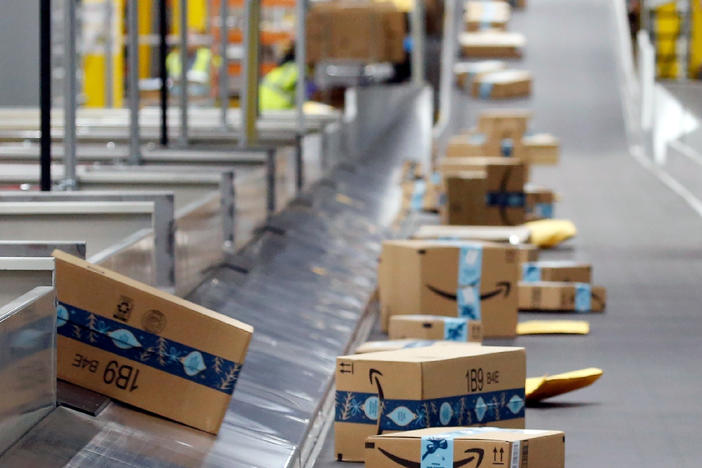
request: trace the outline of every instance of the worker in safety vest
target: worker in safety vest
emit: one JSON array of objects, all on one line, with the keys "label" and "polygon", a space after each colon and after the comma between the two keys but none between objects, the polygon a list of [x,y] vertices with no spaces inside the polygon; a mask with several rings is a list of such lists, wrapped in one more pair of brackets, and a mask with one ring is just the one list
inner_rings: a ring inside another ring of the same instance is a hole
[{"label": "worker in safety vest", "polygon": [[298,73],[294,53],[294,44],[280,61],[278,66],[266,74],[261,81],[259,88],[259,106],[262,111],[269,110],[274,110],[291,109],[295,107],[296,93],[296,88],[298,80]]},{"label": "worker in safety vest", "polygon": [[[213,57],[212,51],[207,47],[199,46],[197,42],[197,35],[195,31],[189,30],[188,35],[187,68],[188,95],[192,96],[203,97],[209,96],[211,91],[211,82],[212,68],[216,66],[220,57]],[[169,53],[166,59],[166,66],[168,74],[168,82],[172,92],[177,94],[181,92],[180,80],[182,69],[180,49],[176,48]]]}]

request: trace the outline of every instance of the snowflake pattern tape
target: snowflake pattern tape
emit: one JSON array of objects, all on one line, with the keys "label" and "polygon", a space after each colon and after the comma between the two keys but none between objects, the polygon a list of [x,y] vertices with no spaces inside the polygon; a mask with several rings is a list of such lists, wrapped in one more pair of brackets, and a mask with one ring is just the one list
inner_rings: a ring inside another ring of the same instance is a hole
[{"label": "snowflake pattern tape", "polygon": [[336,391],[335,421],[365,424],[377,424],[378,408],[382,408],[380,430],[399,431],[418,429],[429,427],[442,427],[490,423],[496,421],[523,418],[525,413],[524,404],[524,388],[514,389],[424,400],[402,400],[384,399],[378,407],[377,394],[342,391]]},{"label": "snowflake pattern tape", "polygon": [[488,192],[486,195],[486,205],[491,207],[495,206],[504,207],[525,207],[525,192]]},{"label": "snowflake pattern tape", "polygon": [[57,308],[57,332],[61,335],[120,356],[227,394],[233,393],[242,365],[174,341],[165,338],[60,302]]}]

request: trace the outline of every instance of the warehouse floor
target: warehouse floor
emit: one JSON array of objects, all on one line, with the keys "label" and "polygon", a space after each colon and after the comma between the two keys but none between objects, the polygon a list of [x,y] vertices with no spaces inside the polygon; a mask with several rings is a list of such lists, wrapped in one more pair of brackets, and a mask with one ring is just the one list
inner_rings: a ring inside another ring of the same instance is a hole
[{"label": "warehouse floor", "polygon": [[[556,168],[535,168],[532,180],[556,190],[562,196],[555,215],[575,221],[579,236],[562,248],[542,254],[543,259],[584,259],[593,262],[595,283],[608,287],[608,305],[605,314],[567,316],[590,321],[591,333],[587,336],[524,336],[508,343],[526,347],[529,377],[595,366],[605,370],[603,378],[591,387],[552,400],[527,410],[527,428],[561,429],[566,432],[567,467],[699,466],[698,435],[702,427],[702,406],[699,402],[702,322],[699,283],[702,274],[702,218],[630,154],[619,89],[617,42],[611,0],[531,0],[527,10],[515,13],[509,29],[527,34],[527,53],[517,67],[529,70],[535,75],[532,99],[508,104],[530,107],[534,112],[533,130],[553,133],[562,139],[562,163]],[[472,125],[482,105],[464,95],[456,99],[455,130]],[[334,461],[332,430],[318,460],[318,467],[345,466]],[[556,318],[552,315],[521,314],[520,319]]]}]

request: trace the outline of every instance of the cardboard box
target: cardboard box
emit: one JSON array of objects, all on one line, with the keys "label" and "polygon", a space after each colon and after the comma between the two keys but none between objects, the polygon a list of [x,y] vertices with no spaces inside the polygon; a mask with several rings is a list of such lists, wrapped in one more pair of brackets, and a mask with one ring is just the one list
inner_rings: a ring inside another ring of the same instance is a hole
[{"label": "cardboard box", "polygon": [[369,437],[366,444],[365,467],[370,468],[379,468],[404,466],[409,467],[434,467],[439,468],[455,466],[489,468],[565,468],[565,436],[563,432],[555,431],[506,429],[485,427],[477,428],[453,427],[455,428],[432,428]]},{"label": "cardboard box", "polygon": [[472,86],[472,96],[483,99],[499,99],[521,97],[525,97],[531,95],[532,75],[528,71],[516,70],[510,69],[483,73],[476,76],[473,81]]},{"label": "cardboard box", "polygon": [[506,63],[498,60],[483,60],[485,61],[471,62],[459,62],[454,65],[454,73],[456,77],[456,81],[460,88],[464,88],[471,83],[472,79],[478,74],[506,69]]},{"label": "cardboard box", "polygon": [[55,251],[56,266],[57,314],[57,363],[58,377],[115,399],[213,434],[217,433],[231,398],[254,329],[243,323],[59,251]]},{"label": "cardboard box", "polygon": [[375,62],[402,62],[406,58],[403,43],[406,32],[406,21],[403,13],[399,11],[391,3],[355,2],[354,1],[314,3],[311,7],[306,20],[307,49],[306,58],[309,64],[328,59],[352,59]]},{"label": "cardboard box", "polygon": [[444,241],[395,240],[383,242],[378,272],[381,312],[381,329],[387,332],[390,316],[428,314],[481,320],[485,337],[512,337],[516,335],[517,312],[517,301],[515,289],[520,272],[516,249],[510,245],[473,241]]},{"label": "cardboard box", "polygon": [[478,131],[487,134],[490,140],[501,140],[505,138],[510,138],[514,140],[518,140],[522,139],[527,131],[528,125],[532,115],[531,111],[523,109],[492,109],[481,112],[478,121]]},{"label": "cardboard box", "polygon": [[[446,203],[439,208],[442,215],[442,223],[457,225],[517,225],[525,222],[525,197],[523,189],[526,179],[524,164],[515,158],[464,158],[452,157],[439,160],[439,170],[444,176],[444,191],[446,195]],[[485,176],[477,171],[484,170]]]},{"label": "cardboard box", "polygon": [[528,135],[523,137],[522,141],[525,147],[528,161],[533,164],[548,165],[553,165],[558,164],[560,157],[560,142],[555,136],[543,133]]},{"label": "cardboard box", "polygon": [[511,16],[511,8],[509,4],[501,1],[468,1],[465,5],[465,13],[464,17],[468,31],[476,31],[493,29],[503,31],[507,29],[507,25]]},{"label": "cardboard box", "polygon": [[418,239],[463,240],[473,240],[510,243],[514,246],[528,243],[531,233],[529,228],[522,226],[461,226],[439,225],[422,225],[412,234],[412,238]]},{"label": "cardboard box", "polygon": [[482,343],[482,326],[480,321],[459,317],[451,317],[431,315],[395,315],[390,317],[388,333],[390,339],[406,339],[437,340]]},{"label": "cardboard box", "polygon": [[542,281],[557,282],[569,282],[592,283],[592,269],[591,264],[587,263],[570,261],[537,261],[522,263],[522,274],[521,281],[528,282],[538,282]]},{"label": "cardboard box", "polygon": [[524,428],[524,396],[526,355],[523,348],[509,347],[491,347],[456,343],[452,345],[417,348],[337,357],[335,425],[335,453],[338,461],[363,461],[366,437],[384,433],[434,427],[485,425],[518,428]]},{"label": "cardboard box", "polygon": [[[363,354],[372,352],[393,351],[403,349],[424,347],[433,346],[438,346],[455,344],[455,341],[431,340],[405,339],[392,339],[394,340],[370,341],[363,343],[355,350],[354,354]],[[467,342],[479,346],[481,343],[473,342]]]},{"label": "cardboard box", "polygon": [[463,55],[467,57],[505,57],[520,58],[522,55],[522,51],[526,44],[525,36],[519,33],[506,32],[480,31],[482,32],[470,32],[462,33],[459,37],[459,43]]},{"label": "cardboard box", "polygon": [[512,244],[517,249],[518,255],[518,259],[521,265],[527,262],[534,262],[538,261],[539,257],[539,248],[531,244]]},{"label": "cardboard box", "polygon": [[435,173],[430,176],[425,178],[404,181],[401,185],[402,189],[402,211],[419,211],[436,212],[439,207],[441,191],[441,181],[439,173]]},{"label": "cardboard box", "polygon": [[484,146],[488,138],[484,134],[475,132],[468,132],[459,135],[455,135],[449,138],[446,150],[446,157],[475,157],[498,156],[497,154],[488,154],[488,149]]},{"label": "cardboard box", "polygon": [[568,311],[587,312],[587,311],[600,312],[604,310],[606,303],[606,288],[598,286],[593,286],[587,283],[543,282],[520,282],[518,287],[519,305],[520,310]]},{"label": "cardboard box", "polygon": [[552,190],[547,188],[534,186],[527,184],[525,187],[525,208],[528,221],[553,218],[554,216],[554,205],[556,201],[556,195]]}]

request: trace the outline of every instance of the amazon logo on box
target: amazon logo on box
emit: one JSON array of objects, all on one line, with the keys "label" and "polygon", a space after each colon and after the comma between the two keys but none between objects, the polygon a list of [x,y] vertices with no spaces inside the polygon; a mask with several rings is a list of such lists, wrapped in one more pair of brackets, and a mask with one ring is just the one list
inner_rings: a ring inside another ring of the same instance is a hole
[{"label": "amazon logo on box", "polygon": [[481,323],[484,337],[512,337],[516,335],[517,313],[517,301],[516,286],[520,276],[520,267],[516,247],[510,245],[476,241],[404,240],[384,241],[379,268],[379,288],[381,307],[381,326],[387,331],[390,317],[396,315],[417,315],[426,314],[462,318]]}]

